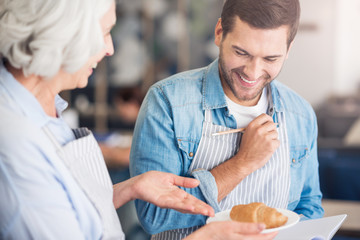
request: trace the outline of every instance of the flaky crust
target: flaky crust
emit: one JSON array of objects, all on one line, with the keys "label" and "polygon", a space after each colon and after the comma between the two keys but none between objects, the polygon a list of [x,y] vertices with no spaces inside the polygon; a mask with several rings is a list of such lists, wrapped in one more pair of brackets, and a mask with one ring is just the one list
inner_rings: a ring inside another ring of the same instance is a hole
[{"label": "flaky crust", "polygon": [[266,228],[273,228],[282,226],[288,221],[288,217],[279,212],[274,208],[268,207],[263,203],[257,202],[247,204],[242,204],[234,206],[230,212],[230,218],[235,221],[243,222],[264,223],[266,226]]}]

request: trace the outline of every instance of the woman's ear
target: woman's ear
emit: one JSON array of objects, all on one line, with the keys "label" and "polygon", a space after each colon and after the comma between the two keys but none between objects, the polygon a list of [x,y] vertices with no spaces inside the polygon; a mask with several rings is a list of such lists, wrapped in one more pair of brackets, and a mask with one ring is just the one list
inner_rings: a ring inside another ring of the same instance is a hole
[{"label": "woman's ear", "polygon": [[221,22],[221,18],[219,18],[215,28],[215,41],[214,39],[215,44],[219,47],[222,40],[222,35],[223,31]]}]

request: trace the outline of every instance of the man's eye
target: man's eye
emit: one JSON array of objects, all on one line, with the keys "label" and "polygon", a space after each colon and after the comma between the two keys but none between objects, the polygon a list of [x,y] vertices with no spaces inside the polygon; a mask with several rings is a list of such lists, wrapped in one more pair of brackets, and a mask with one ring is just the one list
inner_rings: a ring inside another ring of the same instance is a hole
[{"label": "man's eye", "polygon": [[247,56],[248,54],[243,52],[237,51],[236,50],[236,54],[242,56]]},{"label": "man's eye", "polygon": [[276,58],[265,58],[266,61],[270,62],[274,62],[278,59]]}]

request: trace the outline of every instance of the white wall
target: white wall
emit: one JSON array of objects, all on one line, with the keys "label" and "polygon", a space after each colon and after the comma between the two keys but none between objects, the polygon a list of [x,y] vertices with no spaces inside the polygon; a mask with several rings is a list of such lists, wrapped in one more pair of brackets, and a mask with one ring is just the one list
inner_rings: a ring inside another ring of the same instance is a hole
[{"label": "white wall", "polygon": [[360,47],[358,46],[360,42],[360,0],[300,0],[302,10],[299,31],[292,48],[288,59],[278,79],[286,84],[296,91],[311,103],[315,107],[331,95],[348,94],[354,93],[358,86],[360,81]]},{"label": "white wall", "polygon": [[335,42],[335,83],[334,87],[337,93],[343,95],[343,94],[354,93],[360,86],[360,0],[337,0],[336,3],[337,14],[336,19],[337,19],[335,27],[336,31]]}]

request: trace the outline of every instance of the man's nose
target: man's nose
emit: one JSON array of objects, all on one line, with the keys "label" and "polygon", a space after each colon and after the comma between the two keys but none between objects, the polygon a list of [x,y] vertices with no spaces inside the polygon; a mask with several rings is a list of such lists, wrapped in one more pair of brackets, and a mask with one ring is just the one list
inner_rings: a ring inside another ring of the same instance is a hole
[{"label": "man's nose", "polygon": [[254,59],[249,60],[245,67],[244,72],[247,76],[249,78],[248,80],[252,81],[256,80],[262,76],[263,74],[263,69],[262,64],[260,60],[261,59],[252,58]]}]

